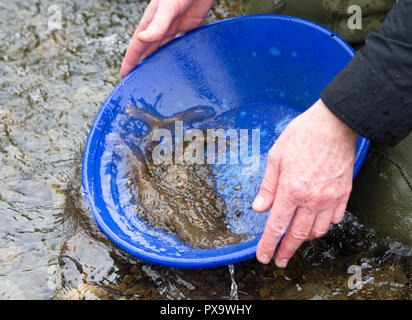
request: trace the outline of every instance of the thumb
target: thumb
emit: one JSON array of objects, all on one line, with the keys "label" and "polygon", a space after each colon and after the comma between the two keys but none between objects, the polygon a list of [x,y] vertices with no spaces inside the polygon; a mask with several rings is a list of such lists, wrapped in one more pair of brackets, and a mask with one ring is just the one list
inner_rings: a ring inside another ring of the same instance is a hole
[{"label": "thumb", "polygon": [[273,147],[269,153],[267,165],[264,177],[261,184],[260,189],[258,194],[254,200],[252,206],[253,210],[259,212],[263,212],[268,210],[272,205],[275,197],[278,184],[279,177],[280,171],[279,158],[273,153]]},{"label": "thumb", "polygon": [[140,32],[138,35],[139,40],[146,42],[154,42],[159,41],[164,38],[168,31],[170,26],[173,22],[181,13],[178,7],[171,2],[166,1],[160,1],[156,12],[152,20],[146,30]]}]

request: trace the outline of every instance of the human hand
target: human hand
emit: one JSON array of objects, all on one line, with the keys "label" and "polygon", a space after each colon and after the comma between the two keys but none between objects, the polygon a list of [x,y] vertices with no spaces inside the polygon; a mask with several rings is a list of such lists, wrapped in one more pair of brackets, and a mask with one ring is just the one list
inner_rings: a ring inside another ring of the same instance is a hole
[{"label": "human hand", "polygon": [[257,248],[257,259],[262,263],[269,263],[283,234],[288,230],[281,243],[276,254],[275,263],[278,267],[286,267],[289,260],[304,241],[320,237],[326,233],[330,224],[340,222],[343,218],[349,196],[351,191],[356,147],[356,143],[358,135],[337,118],[326,106],[322,100],[318,100],[312,107],[291,122],[280,136],[269,152],[266,171],[258,194],[253,203],[253,209],[258,212],[263,212],[271,208],[264,231]]},{"label": "human hand", "polygon": [[132,37],[122,63],[120,74],[122,78],[131,70],[145,57],[152,53],[160,46],[175,38],[177,34],[186,32],[197,27],[202,23],[213,4],[214,0],[151,0],[144,13],[138,27]]}]

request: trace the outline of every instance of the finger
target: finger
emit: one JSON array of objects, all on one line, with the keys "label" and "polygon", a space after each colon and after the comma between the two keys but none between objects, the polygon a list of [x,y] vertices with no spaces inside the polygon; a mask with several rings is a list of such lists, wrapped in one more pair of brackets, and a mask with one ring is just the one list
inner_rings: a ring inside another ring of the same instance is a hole
[{"label": "finger", "polygon": [[160,44],[160,46],[162,46],[166,44],[172,40],[173,40],[177,37],[174,35],[170,36],[168,36],[163,39]]},{"label": "finger", "polygon": [[174,36],[169,36],[165,38],[160,42],[156,42],[149,45],[147,47],[142,54],[139,61],[137,62],[139,63],[154,52],[160,47],[167,43],[175,38]]},{"label": "finger", "polygon": [[295,202],[289,199],[286,192],[278,192],[265,226],[264,231],[257,247],[257,259],[262,263],[266,264],[270,262],[279,241],[287,229],[295,211],[296,207]]},{"label": "finger", "polygon": [[123,78],[126,74],[138,64],[141,58],[148,46],[148,44],[143,42],[138,39],[138,35],[142,30],[146,29],[149,24],[152,20],[156,12],[158,5],[158,0],[154,0],[149,3],[146,9],[137,29],[133,35],[129,44],[124,58],[122,64],[120,72],[120,76]]},{"label": "finger", "polygon": [[181,34],[180,25],[182,24],[182,20],[183,18],[181,15],[179,18],[175,19],[173,23],[170,26],[167,32],[167,33],[160,42],[160,46],[162,46],[172,40],[176,38],[178,34]]},{"label": "finger", "polygon": [[178,33],[178,27],[177,23],[180,22],[176,20],[169,29],[168,33],[167,34],[164,38],[159,41],[149,44],[141,55],[140,60],[136,63],[140,63],[140,62],[159,48],[168,42],[174,39]]},{"label": "finger", "polygon": [[152,53],[157,50],[157,49],[160,45],[160,43],[158,41],[147,46],[143,53],[142,54],[138,63],[139,63],[148,56]]},{"label": "finger", "polygon": [[138,34],[138,39],[144,42],[151,42],[160,41],[164,38],[168,31],[171,25],[177,18],[186,8],[182,8],[178,6],[172,1],[161,1],[155,14],[152,20],[146,30],[142,31]]},{"label": "finger", "polygon": [[207,15],[215,0],[203,0],[201,1],[195,1],[189,9],[182,14],[181,19],[182,21],[180,26],[181,32],[185,33],[199,26],[203,22]]},{"label": "finger", "polygon": [[345,214],[346,209],[348,200],[348,197],[346,197],[337,207],[332,218],[332,219],[331,223],[336,224],[340,222],[343,218]]},{"label": "finger", "polygon": [[309,235],[316,218],[316,215],[311,211],[305,208],[299,207],[296,211],[292,221],[286,234],[282,241],[276,254],[275,263],[278,267],[284,268],[287,264],[290,259],[301,245],[307,239]]},{"label": "finger", "polygon": [[334,209],[330,210],[325,210],[321,212],[318,214],[310,232],[310,238],[312,239],[319,238],[325,235],[331,223],[333,215],[334,215]]},{"label": "finger", "polygon": [[272,205],[275,198],[277,188],[278,184],[280,170],[279,157],[273,152],[269,152],[266,170],[260,188],[259,192],[252,204],[253,210],[259,212],[263,212],[269,209]]},{"label": "finger", "polygon": [[137,29],[137,33],[138,33],[146,29],[149,25],[153,19],[158,8],[159,4],[159,0],[152,0],[148,5],[146,8],[142,18]]},{"label": "finger", "polygon": [[141,60],[142,60],[151,54],[155,51],[160,47],[167,43],[175,38],[175,36],[166,36],[161,42],[157,42],[150,45],[147,48],[143,54]]},{"label": "finger", "polygon": [[343,196],[340,202],[336,208],[334,212],[334,214],[332,218],[332,223],[335,224],[339,223],[343,218],[344,216],[347,205],[348,202],[351,194],[352,188],[352,182],[351,180],[346,189],[346,193]]},{"label": "finger", "polygon": [[120,75],[122,78],[137,65],[140,61],[142,56],[146,50],[148,46],[148,44],[143,43],[134,35],[131,40],[127,49],[126,52],[124,59],[123,59],[120,71]]}]

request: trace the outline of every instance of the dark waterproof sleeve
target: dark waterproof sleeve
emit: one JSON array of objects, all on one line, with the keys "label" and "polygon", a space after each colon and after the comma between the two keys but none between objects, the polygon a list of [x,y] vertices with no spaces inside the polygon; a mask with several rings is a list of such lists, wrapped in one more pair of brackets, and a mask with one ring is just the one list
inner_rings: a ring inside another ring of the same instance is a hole
[{"label": "dark waterproof sleeve", "polygon": [[320,97],[330,110],[342,121],[356,132],[377,144],[394,146],[412,130],[412,0],[400,0],[387,15],[383,24],[379,31],[368,36],[365,45],[348,64],[321,92]]}]

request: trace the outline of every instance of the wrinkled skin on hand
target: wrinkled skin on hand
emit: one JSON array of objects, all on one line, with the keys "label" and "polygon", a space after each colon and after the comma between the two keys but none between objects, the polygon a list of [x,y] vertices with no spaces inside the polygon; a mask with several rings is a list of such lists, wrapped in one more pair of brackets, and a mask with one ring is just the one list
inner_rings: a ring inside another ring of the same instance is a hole
[{"label": "wrinkled skin on hand", "polygon": [[179,34],[187,32],[197,27],[202,23],[213,4],[214,0],[151,0],[144,13],[138,27],[132,37],[122,64],[120,74],[122,78],[131,70],[145,57],[149,55],[159,47],[172,40]]},{"label": "wrinkled skin on hand", "polygon": [[[153,225],[173,234],[183,242],[195,248],[208,248],[237,243],[246,238],[246,235],[240,235],[232,233],[227,226],[226,219],[227,208],[224,199],[219,196],[216,191],[216,182],[213,178],[210,165],[190,164],[154,164],[151,152],[158,142],[151,142],[150,136],[155,128],[171,128],[175,121],[181,121],[190,122],[202,120],[213,115],[211,108],[205,107],[195,108],[168,118],[161,118],[151,113],[147,110],[143,111],[129,104],[125,109],[129,115],[146,123],[152,129],[148,134],[148,138],[144,153],[138,147],[132,150],[134,156],[129,159],[134,173],[132,188],[132,193],[139,195],[136,202],[138,215]],[[188,147],[191,142],[185,142],[184,147]]]},{"label": "wrinkled skin on hand", "polygon": [[340,222],[343,218],[346,206],[351,190],[356,147],[356,142],[358,135],[340,121],[326,106],[322,101],[318,100],[312,107],[291,122],[283,132],[269,152],[266,171],[258,195],[252,204],[255,211],[262,212],[271,208],[270,213],[257,249],[257,258],[262,263],[269,263],[283,234],[287,231],[276,253],[275,262],[278,267],[285,267],[289,260],[304,241],[320,237],[326,233],[330,224]]}]

